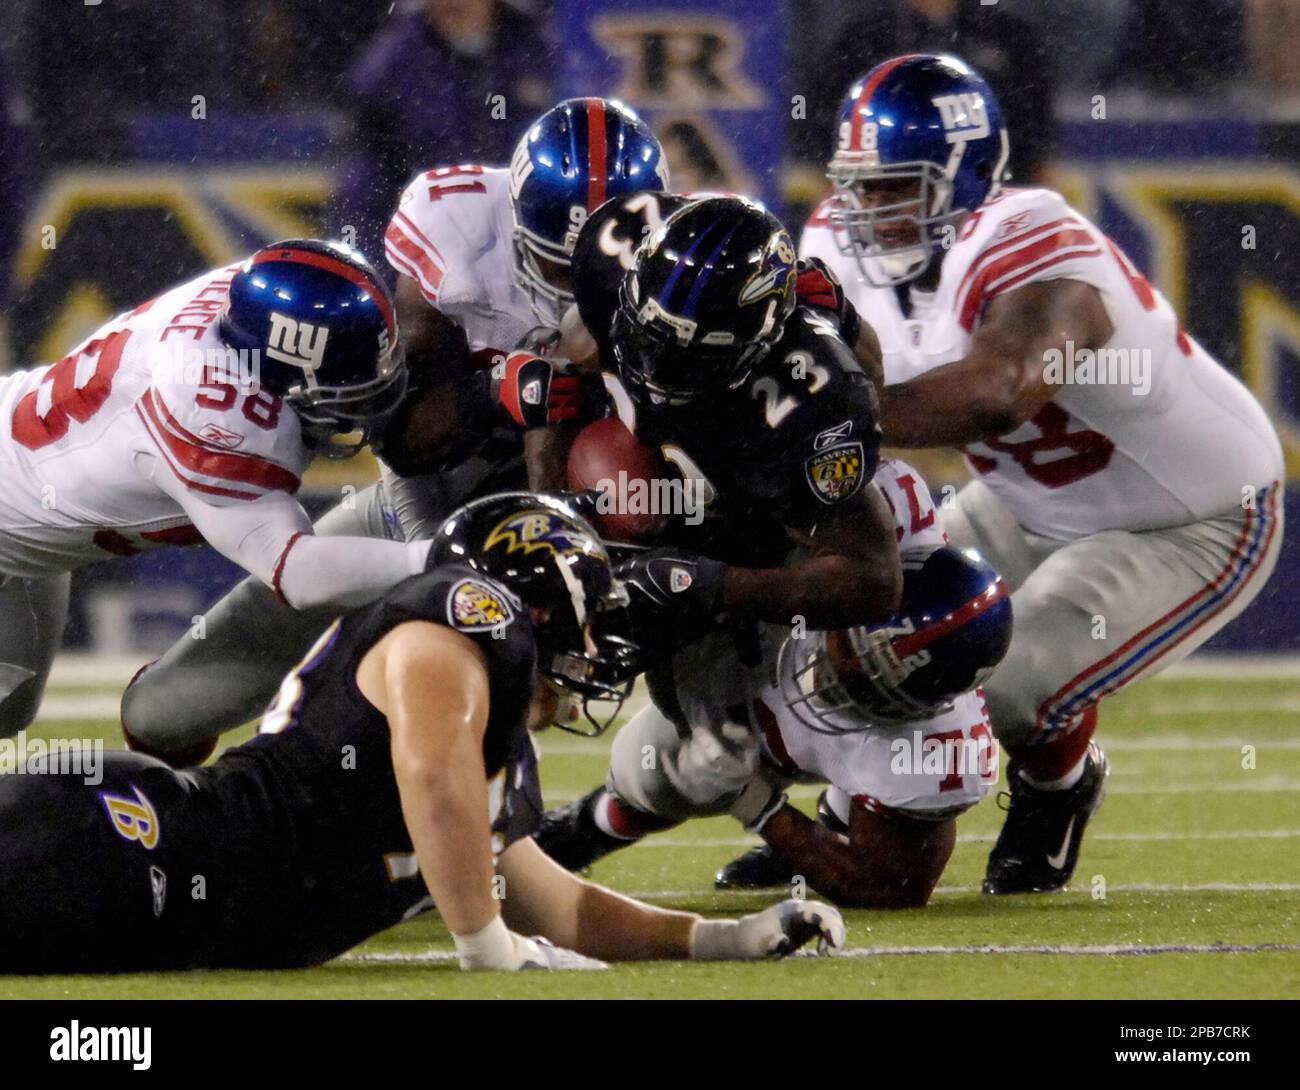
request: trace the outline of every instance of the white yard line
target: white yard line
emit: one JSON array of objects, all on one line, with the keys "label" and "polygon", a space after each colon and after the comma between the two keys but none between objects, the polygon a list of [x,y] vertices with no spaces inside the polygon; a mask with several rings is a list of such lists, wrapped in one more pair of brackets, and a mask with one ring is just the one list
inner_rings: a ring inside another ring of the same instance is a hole
[{"label": "white yard line", "polygon": [[[1210,882],[1195,884],[1123,883],[1108,883],[1106,889],[1108,897],[1115,893],[1166,893],[1177,894],[1211,892],[1300,892],[1300,883],[1256,882]],[[771,887],[766,889],[744,890],[620,890],[628,896],[640,899],[686,899],[707,896],[718,898],[749,898],[766,895],[770,898],[774,890],[782,887]],[[981,892],[978,885],[948,886],[935,887],[934,893],[941,895],[967,895]],[[1087,893],[1084,884],[1069,892],[1081,895]]]},{"label": "white yard line", "polygon": [[[831,960],[842,957],[857,958],[963,955],[1055,955],[1092,957],[1147,956],[1175,954],[1242,954],[1276,952],[1300,952],[1300,943],[1258,943],[1070,944],[887,945],[845,948],[832,956]],[[341,955],[336,961],[345,963],[426,965],[447,963],[457,960],[456,952],[443,950],[417,951],[355,951]],[[815,951],[803,950],[793,955],[797,957],[817,957]]]},{"label": "white yard line", "polygon": [[[1242,840],[1273,840],[1300,839],[1300,829],[1268,829],[1200,832],[1174,831],[1128,832],[1119,833],[1095,832],[1088,834],[1088,841],[1140,842]],[[746,848],[756,846],[761,842],[760,838],[743,836],[700,839],[690,839],[650,835],[628,847],[635,848]],[[958,834],[957,843],[990,843],[996,840],[996,833]]]}]

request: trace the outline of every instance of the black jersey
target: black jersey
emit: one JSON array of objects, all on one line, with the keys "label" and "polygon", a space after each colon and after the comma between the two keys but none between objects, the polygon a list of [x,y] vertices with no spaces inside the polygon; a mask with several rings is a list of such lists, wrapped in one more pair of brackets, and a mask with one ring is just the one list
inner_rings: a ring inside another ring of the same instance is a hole
[{"label": "black jersey", "polygon": [[543,811],[526,716],[534,686],[536,652],[531,624],[508,593],[466,566],[448,565],[407,580],[370,606],[332,624],[299,667],[288,676],[257,737],[227,752],[210,767],[178,772],[143,754],[109,752],[96,779],[48,774],[44,757],[28,762],[27,775],[0,775],[0,972],[130,971],[229,967],[270,968],[315,965],[431,905],[401,813],[386,720],[358,691],[354,673],[364,654],[393,627],[414,619],[447,625],[475,640],[487,659],[490,707],[484,746],[495,853],[534,831]]},{"label": "black jersey", "polygon": [[227,903],[215,959],[217,964],[316,964],[429,905],[404,821],[391,760],[388,721],[358,691],[354,675],[362,658],[390,629],[410,620],[433,621],[469,636],[487,659],[490,703],[484,750],[492,810],[493,849],[497,853],[533,831],[543,812],[533,746],[525,724],[535,681],[535,642],[529,619],[507,592],[468,567],[448,565],[406,580],[373,604],[332,624],[284,684],[262,721],[259,735],[197,773],[212,841],[220,855],[216,869],[235,888],[211,891]]},{"label": "black jersey", "polygon": [[877,467],[881,437],[876,392],[830,321],[814,310],[800,306],[791,316],[780,339],[739,387],[680,406],[655,407],[632,403],[612,369],[606,378],[616,409],[639,438],[660,454],[668,473],[704,481],[705,518],[694,528],[683,517],[670,520],[671,539],[729,563],[762,566],[779,563],[791,548],[784,526],[810,531],[838,506],[851,503],[871,479]]}]

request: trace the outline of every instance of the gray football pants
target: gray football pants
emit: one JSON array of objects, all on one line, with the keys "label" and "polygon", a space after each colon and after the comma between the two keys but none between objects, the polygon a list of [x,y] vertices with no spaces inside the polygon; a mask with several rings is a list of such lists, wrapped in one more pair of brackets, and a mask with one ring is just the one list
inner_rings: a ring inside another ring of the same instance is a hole
[{"label": "gray football pants", "polygon": [[[159,659],[138,676],[123,696],[122,719],[132,736],[149,747],[167,750],[189,746],[242,725],[262,713],[287,673],[303,658],[319,634],[337,614],[332,609],[296,610],[281,602],[266,585],[250,577],[239,583]],[[428,538],[447,512],[447,492],[439,478],[416,478],[400,481],[386,474],[385,479],[345,499],[315,522],[315,531],[321,535],[379,537],[398,540]]]},{"label": "gray football pants", "polygon": [[0,577],[0,737],[12,736],[30,725],[35,719],[54,656],[60,645],[68,610],[70,574],[62,573],[40,578]]}]

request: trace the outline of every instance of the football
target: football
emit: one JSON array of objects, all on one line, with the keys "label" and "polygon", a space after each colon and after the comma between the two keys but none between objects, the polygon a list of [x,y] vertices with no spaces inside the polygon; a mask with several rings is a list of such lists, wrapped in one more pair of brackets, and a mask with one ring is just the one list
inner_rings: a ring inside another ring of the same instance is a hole
[{"label": "football", "polygon": [[643,498],[654,495],[653,481],[664,475],[655,453],[637,439],[619,419],[611,417],[590,424],[577,435],[568,455],[567,472],[570,487],[575,490],[595,489],[605,494],[594,522],[601,535],[610,540],[628,543],[642,543],[662,527],[662,515],[651,513]]}]

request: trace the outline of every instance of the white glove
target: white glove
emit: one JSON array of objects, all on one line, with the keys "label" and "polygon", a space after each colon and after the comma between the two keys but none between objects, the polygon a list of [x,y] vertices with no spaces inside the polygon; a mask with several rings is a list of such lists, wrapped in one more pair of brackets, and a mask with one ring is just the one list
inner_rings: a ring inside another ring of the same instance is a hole
[{"label": "white glove", "polygon": [[554,945],[542,937],[527,938],[509,930],[499,915],[482,930],[470,934],[453,936],[460,959],[460,967],[465,970],[492,970],[515,971],[526,969],[565,970],[588,970],[609,968],[606,963]]},{"label": "white glove", "polygon": [[675,751],[663,756],[663,772],[681,796],[693,805],[704,807],[718,804],[741,791],[757,774],[759,763],[759,746],[757,738],[749,728],[735,723],[724,723],[718,730],[695,726],[690,737]]},{"label": "white glove", "polygon": [[784,957],[814,938],[818,939],[817,954],[825,955],[842,947],[846,934],[843,918],[837,909],[820,902],[788,899],[755,914],[743,916],[738,920],[698,920],[693,927],[690,939],[690,956],[699,960],[753,960]]}]

